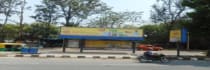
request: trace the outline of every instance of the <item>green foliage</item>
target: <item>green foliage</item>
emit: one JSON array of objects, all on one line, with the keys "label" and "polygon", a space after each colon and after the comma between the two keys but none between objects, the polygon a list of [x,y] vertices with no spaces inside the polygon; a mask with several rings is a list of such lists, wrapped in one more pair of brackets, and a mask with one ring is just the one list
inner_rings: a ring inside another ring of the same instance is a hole
[{"label": "green foliage", "polygon": [[161,31],[157,31],[153,32],[156,33],[149,38],[156,40],[154,41],[159,42],[165,45],[170,44],[168,45],[172,45],[169,43],[169,36],[170,30],[175,29],[181,29],[186,22],[184,21],[188,20],[184,17],[186,17],[186,7],[182,5],[182,2],[185,0],[157,0],[157,3],[152,6],[153,8],[153,10],[151,12],[151,17],[150,15],[151,20],[155,23],[164,23],[159,25],[161,26],[157,28],[161,28],[162,29],[158,29]]},{"label": "green foliage", "polygon": [[18,29],[18,25],[17,27],[15,24],[6,24],[4,27],[3,31],[5,32],[0,33],[5,35],[5,37],[4,35],[5,39],[9,40],[15,38],[13,37],[18,37],[18,31],[19,33]]},{"label": "green foliage", "polygon": [[210,27],[209,29],[210,25],[209,23],[210,21],[210,15],[209,17],[210,13],[210,8],[209,10],[210,6],[210,1],[208,0],[187,0],[189,1],[184,1],[183,4],[195,10],[196,11],[194,11],[190,13],[188,13],[189,17],[192,18],[192,22],[190,26],[190,29],[193,34],[194,32],[194,35],[200,36],[209,37],[210,31]]},{"label": "green foliage", "polygon": [[60,9],[56,11],[59,11],[59,13],[62,13],[62,18],[64,18],[66,22],[63,24],[66,26],[77,26],[85,19],[87,19],[87,17],[92,15],[95,14],[100,13],[109,9],[106,5],[106,4],[102,2],[99,0],[49,0],[55,3],[55,5]]},{"label": "green foliage", "polygon": [[157,4],[154,4],[153,6],[153,10],[151,11],[152,15],[151,13],[151,18],[154,23],[164,23],[166,26],[167,33],[168,35],[165,36],[168,38],[169,38],[169,35],[170,30],[174,29],[172,28],[177,28],[174,26],[179,25],[180,22],[178,21],[182,21],[183,18],[181,18],[185,16],[185,13],[186,7],[181,4],[184,0],[157,0]]},{"label": "green foliage", "polygon": [[[18,0],[0,0],[0,15],[1,15],[5,16],[4,20],[2,21],[4,21],[2,25],[0,27],[0,32],[2,33],[6,32],[2,30],[4,30],[4,27],[8,21],[11,16],[15,14],[19,14],[20,13],[17,9],[22,3],[22,1]],[[0,41],[2,41],[5,37],[2,35],[0,37]]]},{"label": "green foliage", "polygon": [[36,8],[37,6],[35,13],[36,11],[36,15],[32,16],[32,18],[34,18],[37,22],[48,23],[49,24],[56,23],[57,20],[59,20],[57,19],[61,17],[61,14],[57,11],[59,10],[57,6],[54,4],[56,3],[50,0],[42,0],[42,5],[36,5]]},{"label": "green foliage", "polygon": [[155,25],[145,25],[140,27],[140,29],[143,29],[144,30],[144,34],[146,35],[145,39],[146,38],[145,42],[146,40],[146,43],[155,44],[164,44],[168,42],[167,34],[168,36],[166,26],[165,24],[157,24]]},{"label": "green foliage", "polygon": [[29,33],[29,35],[27,36],[29,36],[33,39],[47,38],[51,38],[48,36],[54,35],[58,35],[58,31],[59,32],[57,27],[54,25],[50,25],[49,28],[47,24],[39,23],[34,23],[30,25],[30,29],[29,27],[27,33]]},{"label": "green foliage", "polygon": [[[26,40],[34,40],[44,38],[52,38],[56,36],[56,34],[57,36],[59,32],[59,28],[56,26],[52,24],[49,26],[49,27],[48,29],[48,25],[41,23],[31,23],[33,24],[28,25],[30,24],[24,24],[23,27],[24,25],[23,30],[23,39]],[[18,28],[19,30],[19,25],[13,24],[6,24],[3,30],[4,32],[1,33],[1,36],[5,37],[5,40],[14,40],[19,38],[19,32]],[[45,35],[49,34],[49,36],[47,36]]]},{"label": "green foliage", "polygon": [[192,9],[193,9],[193,11],[188,13],[188,15],[191,19],[191,23],[190,23],[189,27],[191,38],[191,42],[192,46],[197,48],[196,46],[200,46],[198,48],[203,49],[207,49],[207,47],[210,48],[209,45],[210,47],[210,36],[209,38],[210,30],[210,23],[209,25],[210,21],[210,15],[209,17],[210,13],[210,1],[208,0],[185,0],[183,3],[183,5],[188,7]]}]

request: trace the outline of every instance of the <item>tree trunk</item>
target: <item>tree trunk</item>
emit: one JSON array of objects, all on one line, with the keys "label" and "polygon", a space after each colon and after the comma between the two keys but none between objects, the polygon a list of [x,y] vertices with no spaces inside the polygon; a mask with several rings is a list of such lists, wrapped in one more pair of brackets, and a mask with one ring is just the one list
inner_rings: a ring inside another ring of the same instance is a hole
[{"label": "tree trunk", "polygon": [[21,42],[23,39],[22,35],[23,37],[23,18],[24,20],[23,16],[25,4],[25,0],[22,2],[24,2],[22,6],[21,7],[20,22],[20,25],[19,38]]},{"label": "tree trunk", "polygon": [[67,16],[65,20],[66,20],[66,22],[65,26],[71,26],[69,20],[69,18]]},{"label": "tree trunk", "polygon": [[8,19],[8,15],[6,15],[6,17],[4,21],[4,24],[2,26],[2,30],[3,28],[7,23]]},{"label": "tree trunk", "polygon": [[109,27],[114,28],[114,23],[111,23],[111,26]]},{"label": "tree trunk", "polygon": [[[54,13],[50,12],[49,15],[49,19],[47,23],[46,29],[45,32],[46,30],[46,35],[43,37],[48,38],[49,38],[50,32],[49,34],[50,28],[50,24],[54,23],[51,21],[53,21],[53,17],[52,19],[53,15],[52,14]],[[53,8],[51,8],[51,12],[52,10],[53,12]]]},{"label": "tree trunk", "polygon": [[67,13],[66,20],[67,27],[68,26],[74,26],[74,24],[70,23],[70,19],[72,18],[72,10],[71,6],[68,6],[69,9],[68,10],[66,13]]},{"label": "tree trunk", "polygon": [[47,28],[45,38],[49,38],[50,32],[49,34],[50,28],[50,23],[47,23],[47,27],[46,30]]}]

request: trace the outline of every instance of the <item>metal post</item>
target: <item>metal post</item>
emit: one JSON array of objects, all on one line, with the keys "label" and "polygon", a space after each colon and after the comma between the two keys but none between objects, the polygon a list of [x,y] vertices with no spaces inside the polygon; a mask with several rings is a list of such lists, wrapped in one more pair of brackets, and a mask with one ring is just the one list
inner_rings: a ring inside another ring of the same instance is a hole
[{"label": "metal post", "polygon": [[187,50],[190,50],[190,40],[189,31],[187,34],[188,39],[187,37]]},{"label": "metal post", "polygon": [[177,57],[181,56],[180,55],[180,46],[178,41],[176,45],[177,45]]},{"label": "metal post", "polygon": [[136,42],[132,42],[132,51],[135,55],[136,49]]}]

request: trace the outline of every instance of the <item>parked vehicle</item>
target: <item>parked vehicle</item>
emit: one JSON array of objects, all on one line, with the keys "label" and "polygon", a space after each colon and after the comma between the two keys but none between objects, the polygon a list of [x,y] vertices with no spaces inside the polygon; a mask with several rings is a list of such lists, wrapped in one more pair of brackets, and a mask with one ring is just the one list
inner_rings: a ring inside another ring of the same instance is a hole
[{"label": "parked vehicle", "polygon": [[137,47],[138,50],[142,50],[146,51],[146,50],[159,51],[164,49],[159,45],[154,45],[146,44],[142,44]]},{"label": "parked vehicle", "polygon": [[20,51],[21,49],[21,48],[26,46],[26,44],[22,43],[0,43],[0,51]]}]

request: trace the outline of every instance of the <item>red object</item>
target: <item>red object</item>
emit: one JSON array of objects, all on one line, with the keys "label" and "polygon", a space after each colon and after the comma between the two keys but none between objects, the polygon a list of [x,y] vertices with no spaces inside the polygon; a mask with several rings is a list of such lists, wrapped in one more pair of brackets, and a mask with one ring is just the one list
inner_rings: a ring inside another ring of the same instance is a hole
[{"label": "red object", "polygon": [[152,45],[142,44],[137,47],[138,51],[139,50],[143,49],[141,50],[148,51],[146,50],[159,51],[164,49],[159,45]]}]

